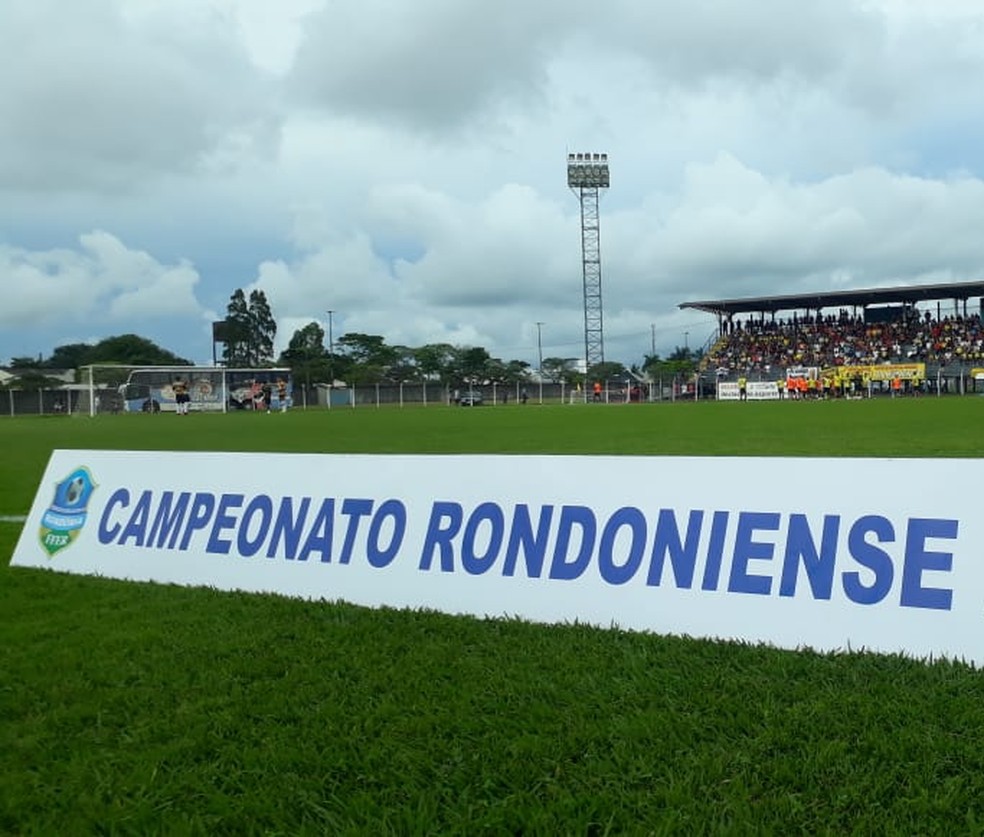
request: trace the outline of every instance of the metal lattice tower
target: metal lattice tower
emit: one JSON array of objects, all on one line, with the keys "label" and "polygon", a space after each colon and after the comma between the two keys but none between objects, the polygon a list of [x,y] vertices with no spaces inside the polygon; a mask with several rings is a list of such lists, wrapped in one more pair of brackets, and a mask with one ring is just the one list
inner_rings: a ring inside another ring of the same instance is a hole
[{"label": "metal lattice tower", "polygon": [[568,153],[567,170],[568,185],[579,198],[581,219],[582,262],[585,338],[585,360],[587,369],[604,362],[604,353],[599,197],[600,190],[609,188],[610,182],[607,153]]}]

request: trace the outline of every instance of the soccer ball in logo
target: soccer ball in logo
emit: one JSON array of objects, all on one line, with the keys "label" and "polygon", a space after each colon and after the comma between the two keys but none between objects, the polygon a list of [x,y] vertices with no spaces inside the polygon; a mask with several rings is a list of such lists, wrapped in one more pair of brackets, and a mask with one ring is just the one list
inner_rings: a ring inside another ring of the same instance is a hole
[{"label": "soccer ball in logo", "polygon": [[91,494],[94,488],[91,475],[85,468],[79,468],[71,473],[66,479],[57,485],[53,505],[64,510],[73,512],[82,511],[86,508]]},{"label": "soccer ball in logo", "polygon": [[63,480],[56,484],[52,503],[42,516],[39,534],[41,545],[50,558],[75,541],[84,525],[88,516],[87,507],[96,486],[88,469],[83,467],[74,470]]},{"label": "soccer ball in logo", "polygon": [[69,483],[66,489],[66,499],[70,505],[75,505],[84,494],[86,489],[86,479],[81,475],[76,475]]}]

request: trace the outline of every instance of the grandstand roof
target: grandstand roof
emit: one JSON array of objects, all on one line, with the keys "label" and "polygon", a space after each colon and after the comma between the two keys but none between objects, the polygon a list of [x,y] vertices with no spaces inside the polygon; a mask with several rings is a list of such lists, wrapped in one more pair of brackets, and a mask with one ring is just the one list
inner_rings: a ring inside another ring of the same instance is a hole
[{"label": "grandstand roof", "polygon": [[724,314],[771,312],[797,310],[815,310],[834,307],[882,305],[897,303],[912,303],[931,300],[959,300],[964,301],[973,297],[984,297],[984,281],[925,285],[838,291],[827,292],[686,302],[679,305],[681,309],[689,308],[719,315]]}]

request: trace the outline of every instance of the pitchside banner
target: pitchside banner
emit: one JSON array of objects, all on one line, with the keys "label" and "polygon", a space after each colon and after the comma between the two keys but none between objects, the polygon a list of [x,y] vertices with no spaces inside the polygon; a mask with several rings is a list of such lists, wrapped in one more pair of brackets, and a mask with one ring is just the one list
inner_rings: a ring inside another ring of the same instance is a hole
[{"label": "pitchside banner", "polygon": [[[779,400],[779,391],[777,383],[772,381],[764,382],[748,382],[746,386],[746,400]],[[718,382],[717,387],[717,400],[740,400],[740,390],[737,382]]]},{"label": "pitchside banner", "polygon": [[505,456],[411,456],[55,451],[48,466],[14,555],[13,565],[137,580],[275,593],[377,606],[424,607],[453,613],[517,616],[540,622],[575,621],[671,634],[738,639],[789,648],[866,649],[919,656],[942,655],[984,664],[984,519],[974,490],[981,467],[977,460]]}]

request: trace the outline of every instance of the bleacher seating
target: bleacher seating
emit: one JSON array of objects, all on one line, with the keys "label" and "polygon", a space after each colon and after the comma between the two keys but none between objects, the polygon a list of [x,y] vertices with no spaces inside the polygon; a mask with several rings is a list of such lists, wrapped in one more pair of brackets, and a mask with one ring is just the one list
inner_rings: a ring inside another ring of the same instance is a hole
[{"label": "bleacher seating", "polygon": [[843,311],[838,315],[760,321],[751,319],[726,328],[704,359],[703,369],[718,369],[720,374],[767,372],[798,366],[827,368],[832,366],[919,362],[945,364],[953,362],[977,363],[984,361],[984,329],[979,315],[934,319],[928,314],[887,322],[868,323]]}]

